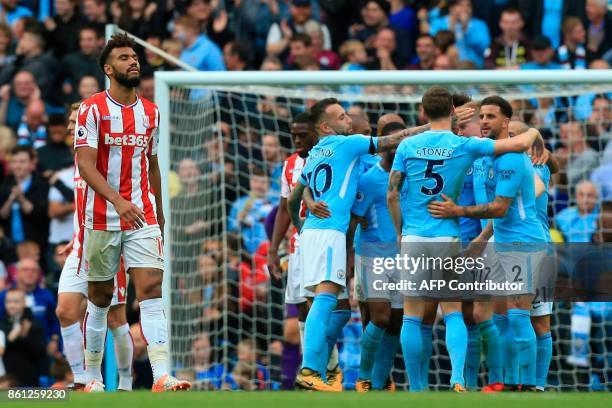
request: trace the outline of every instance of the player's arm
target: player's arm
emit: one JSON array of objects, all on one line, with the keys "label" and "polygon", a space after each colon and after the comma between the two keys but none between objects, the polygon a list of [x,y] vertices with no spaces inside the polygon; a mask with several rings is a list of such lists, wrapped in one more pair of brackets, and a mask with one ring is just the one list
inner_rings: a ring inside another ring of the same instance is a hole
[{"label": "player's arm", "polygon": [[495,218],[500,218],[505,216],[509,207],[512,202],[512,198],[508,197],[496,196],[493,202],[478,205],[468,206],[459,206],[448,196],[442,194],[441,197],[444,201],[433,201],[429,203],[428,208],[431,215],[435,218],[447,218],[466,217],[482,219]]},{"label": "player's arm", "polygon": [[302,226],[302,221],[299,214],[301,205],[302,198],[305,186],[301,181],[298,181],[295,186],[287,202],[289,215],[294,226],[300,231]]},{"label": "player's arm", "polygon": [[378,143],[377,147],[375,151],[382,152],[391,150],[396,148],[400,144],[402,140],[406,138],[429,130],[430,126],[431,125],[427,124],[426,125],[415,127],[405,129],[392,134],[391,135],[378,137]]},{"label": "player's arm", "polygon": [[394,224],[397,235],[401,237],[402,225],[402,217],[400,203],[399,201],[401,188],[405,180],[406,174],[397,170],[392,170],[390,173],[387,194],[387,203],[390,214]]},{"label": "player's arm", "polygon": [[315,201],[311,190],[309,186],[305,186],[302,197],[304,203],[311,214],[319,218],[327,218],[331,217],[331,212],[329,211],[327,203],[323,201]]},{"label": "player's arm", "polygon": [[163,210],[162,192],[161,183],[161,177],[157,155],[150,154],[149,159],[149,177],[155,198],[156,202],[157,216],[157,220],[163,237],[165,221]]},{"label": "player's arm", "polygon": [[[533,146],[534,148],[534,154],[538,154],[544,147],[540,133],[536,128],[531,128],[524,133],[523,133],[514,137],[494,141],[494,148],[493,155],[498,156],[506,153],[515,152],[524,152]],[[538,143],[534,142],[538,141]]]},{"label": "player's arm", "polygon": [[145,219],[143,211],[131,202],[123,199],[119,193],[111,188],[106,180],[96,168],[97,153],[97,149],[87,146],[80,146],[78,149],[77,161],[80,175],[90,188],[112,204],[121,218],[130,224],[141,227],[145,224]]},{"label": "player's arm", "polygon": [[479,235],[470,242],[467,249],[463,255],[465,257],[474,259],[480,256],[483,252],[489,239],[493,236],[493,222],[489,221],[486,226]]},{"label": "player's arm", "polygon": [[346,240],[346,244],[347,264],[346,268],[349,280],[354,276],[354,265],[355,261],[354,242],[355,234],[357,226],[360,224],[364,225],[367,221],[362,217],[351,213],[351,217],[347,233]]},{"label": "player's arm", "polygon": [[559,172],[560,168],[560,165],[558,159],[551,152],[548,159],[549,160],[545,163],[548,168],[551,174],[555,174]]},{"label": "player's arm", "polygon": [[278,249],[291,223],[291,219],[288,211],[287,198],[281,196],[279,206],[276,214],[272,236],[270,245],[268,251],[267,262],[269,271],[275,279],[281,279],[280,266],[280,259],[278,255]]},{"label": "player's arm", "polygon": [[540,197],[546,190],[547,187],[542,180],[537,174],[534,175],[535,193],[536,197]]}]

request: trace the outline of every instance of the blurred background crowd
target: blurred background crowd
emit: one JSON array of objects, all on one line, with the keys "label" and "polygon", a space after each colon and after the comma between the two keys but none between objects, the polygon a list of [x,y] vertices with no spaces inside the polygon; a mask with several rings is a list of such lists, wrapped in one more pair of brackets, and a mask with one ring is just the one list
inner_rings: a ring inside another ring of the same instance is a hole
[{"label": "blurred background crowd", "polygon": [[[73,192],[73,159],[72,136],[67,134],[67,105],[88,97],[104,88],[104,77],[96,59],[104,44],[104,26],[111,22],[201,71],[282,70],[384,70],[525,69],[567,70],[608,69],[612,63],[612,12],[608,0],[147,0],[0,0],[0,291],[0,384],[42,385],[70,381],[69,368],[62,356],[58,322],[55,316],[57,282],[66,257],[58,250],[72,238]],[[190,372],[182,373],[215,387],[254,389],[287,386],[300,355],[296,311],[282,307],[282,283],[270,279],[264,267],[272,212],[278,202],[282,164],[291,148],[290,139],[274,132],[283,121],[285,135],[296,110],[294,104],[278,98],[264,98],[243,109],[274,120],[274,126],[245,125],[241,120],[222,114],[217,124],[226,138],[231,157],[221,169],[202,168],[197,156],[214,155],[214,144],[178,162],[172,180],[172,208],[188,208],[195,196],[202,200],[201,180],[225,172],[226,183],[240,187],[226,189],[228,238],[229,260],[221,256],[222,242],[204,239],[213,227],[206,215],[178,211],[173,233],[183,257],[196,260],[180,267],[195,268],[200,291],[187,290],[195,283],[180,279],[186,303],[201,305],[179,317],[198,321],[209,329],[189,340]],[[540,98],[513,102],[517,118],[541,129],[563,169],[550,187],[551,201],[550,215],[557,242],[591,242],[601,239],[606,215],[612,211],[612,159],[610,94],[589,93],[578,97]],[[154,100],[153,72],[178,68],[150,50],[139,49],[141,60],[140,96]],[[138,306],[131,295],[127,319],[134,325],[136,388],[151,383],[145,348],[137,328]],[[346,341],[342,353],[347,368],[358,366],[358,340]],[[231,342],[232,367],[220,364],[222,356],[214,354],[223,340]],[[347,339],[360,337],[359,318],[357,314],[344,331]],[[409,124],[422,124],[424,119],[415,106],[411,116],[402,118]],[[231,288],[218,282],[228,264],[233,275]],[[230,339],[215,338],[220,326],[230,326]],[[585,312],[607,316],[611,309],[586,307]],[[375,135],[377,117],[371,114],[365,122]],[[227,113],[234,107],[229,97],[221,103]],[[352,105],[353,113],[362,114],[368,107]],[[236,299],[229,309],[224,298]]]}]

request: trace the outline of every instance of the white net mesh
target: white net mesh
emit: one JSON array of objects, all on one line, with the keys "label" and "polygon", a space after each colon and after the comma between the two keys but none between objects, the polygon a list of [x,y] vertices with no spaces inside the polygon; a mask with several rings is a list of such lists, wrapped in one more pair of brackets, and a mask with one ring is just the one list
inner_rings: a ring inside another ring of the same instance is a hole
[{"label": "white net mesh", "polygon": [[[292,148],[289,127],[292,118],[321,98],[335,96],[348,108],[365,111],[376,134],[376,120],[385,113],[399,113],[410,127],[422,123],[418,103],[427,86],[405,85],[372,86],[234,87],[171,87],[169,116],[171,169],[179,175],[171,175],[172,275],[172,358],[174,368],[186,376],[193,376],[200,388],[239,387],[234,378],[251,378],[249,388],[276,389],[289,385],[297,367],[299,348],[295,343],[296,317],[283,303],[284,286],[269,277],[264,266],[266,249],[265,218],[278,201],[280,165]],[[563,168],[550,188],[549,214],[552,221],[563,208],[574,204],[574,188],[577,182],[590,176],[594,170],[603,167],[612,155],[612,145],[604,155],[610,132],[610,103],[593,103],[596,95],[612,93],[612,84],[584,85],[528,85],[506,86],[484,84],[476,86],[451,86],[452,91],[468,93],[475,99],[497,93],[513,101],[516,117],[541,129],[551,150],[558,155]],[[612,308],[607,305],[587,308],[591,318],[586,339],[572,341],[572,304],[557,303],[553,318],[554,349],[548,382],[551,387],[566,390],[612,388]],[[430,367],[430,383],[434,389],[448,388],[450,364],[444,345],[444,324],[437,324],[434,329],[434,353]],[[359,368],[359,322],[354,320],[346,329],[342,343],[341,362],[346,374]],[[589,158],[567,149],[569,138],[584,138]],[[588,346],[584,367],[567,363],[567,356],[581,354],[580,344]],[[402,360],[397,358],[393,376],[400,387],[406,386]],[[560,125],[569,120],[578,120],[577,130],[560,131]],[[268,181],[257,185],[261,171],[268,175]]]}]

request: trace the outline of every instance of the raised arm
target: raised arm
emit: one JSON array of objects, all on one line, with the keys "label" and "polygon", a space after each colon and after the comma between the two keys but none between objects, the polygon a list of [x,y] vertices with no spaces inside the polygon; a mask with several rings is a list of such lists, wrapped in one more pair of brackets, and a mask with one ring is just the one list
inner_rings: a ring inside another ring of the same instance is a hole
[{"label": "raised arm", "polygon": [[405,129],[392,134],[391,135],[378,137],[378,144],[377,151],[379,152],[388,151],[397,148],[401,141],[407,137],[415,135],[429,130],[430,126],[431,125],[427,124],[426,125],[415,127]]},{"label": "raised arm", "polygon": [[514,152],[524,152],[528,150],[540,136],[539,130],[531,127],[528,131],[514,137],[497,140],[495,141],[494,150],[494,155],[497,156],[507,153]]},{"label": "raised arm", "polygon": [[536,173],[534,179],[535,189],[535,193],[536,197],[539,197],[546,191],[547,187],[541,179]]},{"label": "raised arm", "polygon": [[402,186],[405,180],[406,174],[396,170],[392,170],[390,174],[387,195],[387,205],[394,224],[397,235],[401,237],[402,225],[402,214],[399,199]]}]

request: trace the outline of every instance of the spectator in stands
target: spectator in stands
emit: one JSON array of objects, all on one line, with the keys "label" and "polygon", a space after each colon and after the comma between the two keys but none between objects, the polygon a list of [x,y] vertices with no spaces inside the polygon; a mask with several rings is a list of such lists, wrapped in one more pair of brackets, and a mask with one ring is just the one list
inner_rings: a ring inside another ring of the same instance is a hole
[{"label": "spectator in stands", "polygon": [[180,58],[182,61],[202,71],[220,71],[225,70],[222,53],[218,46],[211,41],[205,34],[201,32],[196,20],[189,16],[183,16],[176,19],[175,29],[173,33],[173,37],[181,42],[183,49]]},{"label": "spectator in stands", "polygon": [[53,86],[57,67],[56,61],[49,53],[45,53],[44,47],[45,43],[41,31],[29,30],[23,33],[17,45],[16,52],[17,57],[14,62],[4,67],[0,73],[0,85],[8,84],[16,73],[21,70],[27,70],[33,74],[37,84],[41,90],[43,99],[48,100],[56,91]]},{"label": "spectator in stands", "polygon": [[23,18],[33,16],[31,11],[25,7],[18,5],[19,1],[17,0],[0,0],[0,13],[2,20],[7,22],[8,25],[13,26],[18,21]]},{"label": "spectator in stands", "polygon": [[264,161],[264,166],[270,178],[270,188],[280,194],[280,180],[282,172],[284,158],[281,153],[280,144],[278,136],[274,134],[266,134],[262,136],[262,153]]},{"label": "spectator in stands", "polygon": [[78,51],[67,54],[61,62],[57,76],[58,89],[61,85],[66,101],[76,101],[77,87],[81,79],[85,76],[92,76],[96,78],[100,89],[104,87],[104,75],[98,63],[97,59],[104,41],[102,35],[92,26],[83,26],[79,32],[79,47]]},{"label": "spectator in stands", "polygon": [[140,38],[147,38],[151,35],[164,36],[164,31],[163,20],[160,8],[157,2],[149,0],[128,0],[121,3],[121,14],[118,21],[119,27],[127,31]]},{"label": "spectator in stands", "polygon": [[223,381],[224,369],[223,365],[212,361],[212,349],[209,335],[206,331],[197,335],[192,344],[191,349],[191,356],[193,360],[191,365],[195,371],[195,379],[198,383],[198,389],[219,390]]},{"label": "spectator in stands", "polygon": [[456,67],[450,57],[446,54],[439,54],[435,59],[434,61],[433,70],[451,70],[456,69]]},{"label": "spectator in stands", "polygon": [[540,34],[547,37],[551,42],[552,47],[555,49],[561,45],[562,23],[568,16],[573,16],[578,17],[583,20],[585,16],[585,0],[518,0],[519,7],[527,24],[525,32],[528,37],[533,39],[536,35]]},{"label": "spectator in stands", "polygon": [[356,70],[365,70],[365,66],[364,66],[367,62],[367,54],[366,49],[362,42],[358,40],[346,40],[341,46],[339,50],[340,55],[345,62],[340,69],[349,71]]},{"label": "spectator in stands", "polygon": [[472,6],[470,0],[448,0],[448,6],[449,12],[448,16],[436,18],[431,24],[430,33],[434,35],[441,30],[450,30],[454,32],[456,37],[456,43],[459,50],[459,55],[461,60],[468,60],[474,62],[478,68],[484,67],[484,54],[490,43],[489,29],[484,22],[476,18],[472,17]]},{"label": "spectator in stands", "polygon": [[18,145],[12,152],[9,168],[12,174],[0,187],[0,220],[6,234],[17,244],[26,240],[32,240],[38,243],[41,248],[45,248],[48,236],[47,197],[49,188],[48,183],[35,171],[35,154],[32,148]]},{"label": "spectator in stands", "polygon": [[277,195],[269,196],[269,180],[264,171],[259,168],[254,168],[249,180],[250,188],[249,196],[240,197],[232,206],[228,221],[228,228],[232,231],[240,232],[245,242],[245,247],[249,254],[253,254],[262,242],[266,241],[267,237],[265,232],[264,221],[266,216],[272,209],[275,204],[271,197],[277,197]]},{"label": "spectator in stands", "polygon": [[415,10],[410,6],[408,6],[406,0],[389,0],[391,7],[389,18],[389,24],[393,27],[404,31],[413,35],[418,32],[418,25]]},{"label": "spectator in stands", "polygon": [[607,146],[603,153],[600,166],[593,171],[590,178],[592,182],[598,185],[601,195],[602,201],[612,201],[612,142],[608,142]]},{"label": "spectator in stands", "polygon": [[75,35],[85,23],[85,19],[80,13],[78,0],[55,0],[55,7],[56,15],[53,17],[49,17],[43,22],[46,30],[45,36],[48,46],[58,60],[62,58],[67,53],[77,51],[79,46],[78,39]]},{"label": "spectator in stands", "polygon": [[9,153],[14,147],[16,143],[15,137],[11,129],[5,126],[0,126],[0,186],[8,174],[8,167]]},{"label": "spectator in stands", "polygon": [[[65,115],[51,115],[47,127],[48,140],[46,144],[37,150],[38,171],[45,177],[50,177],[52,172],[68,168],[72,168],[74,164],[73,154],[71,148],[67,143],[67,127]],[[69,184],[71,190],[72,183]]]},{"label": "spectator in stands", "polygon": [[17,141],[18,145],[32,146],[37,149],[45,145],[47,141],[47,130],[46,125],[48,119],[45,110],[45,105],[42,100],[39,99],[33,100],[27,105],[24,116],[19,124],[17,128]]},{"label": "spectator in stands", "polygon": [[152,371],[148,357],[146,344],[142,336],[142,332],[139,323],[130,324],[130,335],[133,341],[134,346],[133,363],[133,389],[150,389],[153,383]]},{"label": "spectator in stands", "polygon": [[24,114],[26,107],[34,100],[40,99],[41,96],[40,89],[35,81],[34,75],[28,71],[19,71],[15,76],[13,80],[13,85],[6,84],[0,87],[0,123],[10,127],[15,133]]},{"label": "spectator in stands", "polygon": [[593,100],[591,114],[588,119],[587,128],[587,135],[592,147],[599,151],[604,150],[606,143],[610,144],[609,142],[612,138],[612,113],[610,101],[610,95],[604,94],[597,94]]},{"label": "spectator in stands", "polygon": [[250,50],[247,44],[236,41],[231,41],[226,44],[223,49],[223,56],[225,65],[228,71],[240,71],[249,70],[250,56]]},{"label": "spectator in stands", "polygon": [[587,142],[582,124],[578,122],[570,122],[560,125],[560,138],[562,146],[556,150],[555,154],[559,160],[561,166],[565,171],[567,179],[567,186],[576,186],[579,181],[589,177],[592,170],[598,166],[599,159],[597,152],[590,147]]},{"label": "spectator in stands", "polygon": [[256,65],[263,60],[267,53],[266,48],[267,37],[272,24],[286,19],[289,15],[288,5],[285,2],[277,0],[271,0],[264,2],[260,0],[242,0],[238,4],[235,12],[236,26],[236,36],[238,40],[249,43],[254,52],[254,58]]},{"label": "spectator in stands", "polygon": [[207,33],[210,39],[223,49],[225,45],[233,39],[233,35],[228,24],[228,12],[223,8],[218,6],[217,10],[213,10],[213,3],[209,0],[189,0],[187,5],[185,14],[194,17],[198,22],[202,31]]},{"label": "spectator in stands", "polygon": [[312,41],[310,36],[305,33],[294,33],[289,42],[289,53],[286,62],[286,67],[293,69],[300,69],[296,63],[296,59],[303,57],[311,57],[311,47]]},{"label": "spectator in stands", "polygon": [[246,338],[239,342],[237,346],[237,355],[238,359],[231,373],[225,379],[225,389],[238,390],[244,390],[253,391],[266,389],[267,385],[266,383],[269,379],[269,374],[268,370],[258,359],[257,346],[256,341],[252,338]]},{"label": "spectator in stands", "polygon": [[[588,93],[577,96],[574,105],[574,109],[573,113],[576,120],[582,121],[586,121],[591,115],[594,101],[597,95],[598,94],[594,93]],[[610,65],[604,59],[592,61],[589,65],[589,69],[601,69],[605,70],[610,69]],[[612,96],[612,94],[605,95],[610,99]]]},{"label": "spectator in stands", "polygon": [[561,69],[562,67],[553,61],[555,53],[550,41],[546,36],[538,36],[532,39],[532,52],[531,50],[532,61],[526,63],[521,65],[520,68],[524,70],[538,70]]},{"label": "spectator in stands", "polygon": [[272,56],[268,56],[263,60],[261,65],[260,68],[261,71],[278,71],[282,70],[283,66],[281,61],[276,57]]},{"label": "spectator in stands", "polygon": [[[312,10],[310,0],[291,0],[290,11],[290,16],[288,19],[272,23],[269,30],[266,42],[266,49],[268,54],[278,56],[282,58],[286,53],[292,36],[296,33],[301,33],[305,32],[305,26],[312,18]],[[323,49],[331,49],[331,37],[328,29],[326,25],[321,25],[321,29],[323,33]]]},{"label": "spectator in stands", "polygon": [[555,219],[556,228],[563,234],[566,242],[591,242],[593,234],[597,229],[597,224],[599,216],[599,192],[595,184],[586,180],[584,180],[576,185],[576,206],[567,208],[558,213]]},{"label": "spectator in stands", "polygon": [[[60,332],[59,323],[55,315],[56,301],[52,292],[48,289],[41,287],[42,271],[38,263],[31,259],[22,259],[17,264],[17,269],[14,282],[10,287],[20,289],[25,293],[27,305],[31,310],[33,318],[36,319],[43,329],[44,340],[49,350],[57,350]],[[4,307],[7,291],[0,292],[0,316],[4,316],[6,312]]]},{"label": "spectator in stands", "polygon": [[370,59],[366,66],[370,70],[396,70],[400,67],[402,67],[405,62],[397,51],[397,44],[395,31],[388,27],[384,27],[379,30],[373,43],[373,48],[369,49]]},{"label": "spectator in stands", "polygon": [[441,30],[434,35],[434,40],[436,47],[436,55],[438,56],[442,54],[446,55],[450,61],[451,65],[455,68],[458,66],[460,59],[460,55],[458,47],[457,47],[455,34],[451,31],[447,30]]},{"label": "spectator in stands", "polygon": [[154,84],[155,84],[153,75],[147,75],[145,76],[141,76],[141,80],[138,89],[139,95],[150,101],[154,102],[155,89]]},{"label": "spectator in stands", "polygon": [[105,29],[105,25],[112,22],[112,17],[110,13],[109,9],[105,0],[83,0],[82,5],[83,3],[82,11],[83,15],[89,24],[94,26],[96,29],[100,31]]},{"label": "spectator in stands", "polygon": [[416,56],[408,67],[408,69],[415,70],[431,70],[433,69],[436,56],[436,47],[434,37],[429,34],[422,34],[417,38],[416,45]]},{"label": "spectator in stands", "polygon": [[0,69],[7,65],[11,63],[15,60],[15,56],[10,50],[12,43],[13,37],[9,26],[5,24],[0,24]]},{"label": "spectator in stands", "polygon": [[66,359],[62,356],[53,358],[50,369],[50,374],[55,382],[51,385],[50,389],[66,389],[74,384],[74,377],[71,370],[70,365]]},{"label": "spectator in stands", "polygon": [[586,33],[582,21],[576,17],[568,17],[563,23],[563,44],[557,49],[556,56],[558,63],[565,69],[586,69],[587,67],[586,56],[587,58],[585,45],[586,39]]},{"label": "spectator in stands", "polygon": [[2,293],[2,308],[6,313],[0,321],[0,328],[6,339],[6,347],[3,358],[7,373],[15,378],[19,386],[26,386],[33,387],[39,385],[39,376],[46,362],[45,349],[45,340],[42,326],[32,315],[31,309],[26,307],[26,294],[21,288],[11,288]]},{"label": "spectator in stands", "polygon": [[587,60],[592,61],[593,59],[602,58],[605,53],[612,48],[612,14],[608,9],[608,0],[587,0],[585,11],[586,15],[587,45]]},{"label": "spectator in stands", "polygon": [[531,60],[531,45],[526,36],[522,34],[524,23],[521,13],[518,9],[511,7],[503,10],[501,16],[499,23],[501,30],[501,34],[493,40],[490,48],[487,52],[485,63],[485,67],[489,69],[518,69],[520,65],[525,63]]},{"label": "spectator in stands", "polygon": [[341,62],[340,57],[332,50],[323,48],[324,34],[319,23],[312,20],[311,22],[307,23],[305,28],[306,32],[311,38],[311,54],[318,62],[323,69],[337,70],[340,68]]},{"label": "spectator in stands", "polygon": [[[70,101],[73,103],[80,101],[85,100],[97,93],[101,91],[97,77],[86,75],[81,78],[78,84],[77,93],[79,97]],[[142,74],[140,87],[142,87],[144,82],[146,81],[147,76],[143,75]],[[151,76],[148,77],[151,78]]]}]

